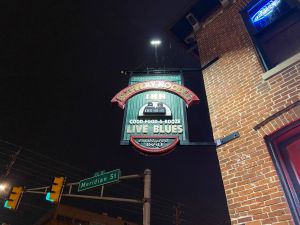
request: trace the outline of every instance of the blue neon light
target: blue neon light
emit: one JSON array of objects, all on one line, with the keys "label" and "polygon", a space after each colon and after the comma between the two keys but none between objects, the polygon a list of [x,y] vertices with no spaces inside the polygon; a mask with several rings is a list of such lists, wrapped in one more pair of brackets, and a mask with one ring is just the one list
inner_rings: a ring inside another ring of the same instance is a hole
[{"label": "blue neon light", "polygon": [[50,196],[50,192],[47,192],[46,196],[46,200],[52,202],[53,202],[55,201],[51,199]]},{"label": "blue neon light", "polygon": [[252,23],[254,23],[258,22],[263,19],[269,16],[276,8],[279,4],[280,4],[281,0],[271,0],[266,3],[260,8],[258,10],[251,18]]},{"label": "blue neon light", "polygon": [[8,205],[8,200],[6,200],[4,204],[4,207],[10,209],[12,208],[9,206]]}]

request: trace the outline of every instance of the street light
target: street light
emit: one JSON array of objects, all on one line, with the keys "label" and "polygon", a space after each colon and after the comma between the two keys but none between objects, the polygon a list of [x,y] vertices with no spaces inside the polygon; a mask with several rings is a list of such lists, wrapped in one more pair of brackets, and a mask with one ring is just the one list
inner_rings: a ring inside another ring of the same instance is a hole
[{"label": "street light", "polygon": [[161,40],[155,39],[153,40],[151,40],[150,44],[154,46],[157,46],[161,44]]},{"label": "street light", "polygon": [[5,190],[6,186],[5,184],[0,184],[0,191],[4,191]]},{"label": "street light", "polygon": [[150,41],[150,43],[153,47],[154,45],[155,51],[155,55],[156,63],[156,67],[158,64],[157,47],[160,45],[161,45],[161,40],[157,39],[154,39]]}]

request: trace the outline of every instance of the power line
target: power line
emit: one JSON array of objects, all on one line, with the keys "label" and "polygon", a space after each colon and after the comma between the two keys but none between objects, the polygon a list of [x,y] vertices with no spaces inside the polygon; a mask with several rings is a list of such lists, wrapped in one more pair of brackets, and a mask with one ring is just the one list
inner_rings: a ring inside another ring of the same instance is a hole
[{"label": "power line", "polygon": [[[52,172],[57,173],[61,170],[65,172],[63,173],[67,175],[73,174],[70,177],[71,179],[77,177],[78,179],[81,175],[74,175],[74,170],[79,171],[83,174],[92,174],[85,170],[81,169],[51,158],[42,154],[34,152],[23,147],[22,155],[18,157],[18,163],[14,164],[16,168],[12,169],[21,173],[29,175],[30,177],[35,176],[33,177],[41,178],[46,181],[49,181],[44,177],[49,175]],[[172,210],[172,206],[177,203],[166,198],[160,195],[153,194],[153,215],[163,217],[168,217],[168,221],[170,221],[169,219],[174,217],[168,213],[166,213],[166,210]],[[136,194],[136,192],[143,193],[143,190],[120,183],[120,186],[124,187]],[[54,169],[50,162],[48,165],[44,163],[40,160],[34,160],[37,158],[42,158],[48,161],[54,162],[60,166]],[[121,192],[120,189],[117,193],[123,194],[125,193],[127,194],[132,192],[122,190]],[[27,166],[27,164],[33,167],[39,168],[39,171],[35,171]],[[0,149],[4,149],[11,152],[17,152],[0,146]],[[193,223],[188,220],[182,218],[182,221],[188,223]],[[116,192],[108,188],[104,189],[109,192]],[[10,154],[6,154],[5,152],[0,152],[0,153],[9,157]],[[106,206],[115,207],[114,205],[109,204],[105,204]],[[25,155],[24,156],[25,152],[30,153],[31,156]],[[184,204],[183,208],[190,208],[185,206]],[[158,212],[156,208],[161,208]],[[19,146],[12,144],[15,147],[19,147]],[[40,171],[44,171],[46,170],[45,174]],[[4,143],[1,139],[0,142]],[[10,175],[17,176],[12,174]],[[18,169],[21,167],[22,169]],[[211,221],[208,222],[211,223]]]},{"label": "power line", "polygon": [[[63,165],[71,168],[75,170],[80,171],[86,173],[86,171],[77,167],[75,167],[67,163],[63,162],[59,160],[56,160],[45,155],[37,152],[35,152],[27,148],[23,147],[22,146],[22,150],[26,151],[39,156],[45,158],[54,162],[58,163],[58,162]],[[21,147],[17,145],[0,139],[0,143],[1,142],[14,147]]]},{"label": "power line", "polygon": [[[26,159],[20,157],[20,160],[29,162],[30,163],[36,163],[36,167],[38,164],[42,164],[39,166],[41,167],[48,170],[54,171],[56,170],[50,169],[50,168],[48,164],[46,165],[39,162],[37,162],[37,163],[30,160]],[[56,160],[54,160],[51,158],[42,154],[34,152],[26,148],[23,148],[24,150],[38,155],[48,159],[52,161],[59,162],[61,163],[60,161]],[[136,188],[130,187],[124,184],[120,184],[123,186],[131,189],[135,191],[137,191],[141,193],[144,192],[141,190]],[[85,173],[89,173],[85,170],[79,169],[78,167],[74,167],[68,164],[64,163],[62,163],[62,164],[66,165],[71,168],[76,168],[76,169]],[[0,141],[0,142],[8,144],[13,146],[16,147],[17,145],[1,140]],[[160,197],[157,197],[163,199],[164,201],[168,201],[173,204],[176,203],[168,200],[168,199]],[[35,164],[30,164],[33,165]]]},{"label": "power line", "polygon": [[[24,172],[28,174],[27,172]],[[165,216],[166,214],[163,214]],[[161,216],[162,214],[160,214]],[[29,173],[29,174],[31,174]],[[159,213],[158,214],[159,214]]]},{"label": "power line", "polygon": [[[20,162],[16,163],[16,166],[20,166],[24,168],[29,166],[25,166],[25,162],[26,163],[30,164],[31,167],[35,167],[42,168],[50,172],[50,171],[53,172],[52,175],[63,174],[67,175],[68,177],[72,177],[74,180],[75,176],[77,180],[80,177],[72,174],[75,174],[69,170],[61,168],[61,171],[56,169],[53,169],[49,164],[45,164],[31,158],[32,160],[24,158],[20,156],[19,155],[18,160]],[[9,155],[2,152],[0,152],[0,154],[7,155]],[[24,162],[24,165],[21,164],[20,161]],[[1,150],[1,146],[0,148]],[[73,175],[70,175],[71,174]]]},{"label": "power line", "polygon": [[[152,199],[153,206],[157,206],[161,208],[170,209],[172,209],[174,205],[179,204],[166,198],[156,194],[152,194],[152,196],[157,196],[153,198]],[[210,224],[216,224],[212,222],[212,220],[216,220],[217,218],[211,215],[212,216],[203,216],[203,220],[207,221]],[[181,205],[182,208],[186,208],[191,210],[193,211],[195,210],[191,207],[187,207],[186,205],[182,204]],[[199,218],[199,212],[195,212],[195,216],[196,214]],[[138,189],[130,187],[127,188],[131,188],[135,190],[139,190]],[[161,201],[154,198],[162,199],[164,201]],[[186,222],[188,220],[182,219],[182,221]],[[185,212],[188,212],[190,210],[185,210]],[[170,203],[167,203],[168,202]]]}]

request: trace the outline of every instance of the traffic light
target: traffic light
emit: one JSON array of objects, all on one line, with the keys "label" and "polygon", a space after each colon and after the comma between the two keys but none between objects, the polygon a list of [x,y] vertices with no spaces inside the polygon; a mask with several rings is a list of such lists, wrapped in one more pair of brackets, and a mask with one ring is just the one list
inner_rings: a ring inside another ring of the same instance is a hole
[{"label": "traffic light", "polygon": [[13,187],[11,190],[10,195],[9,193],[9,198],[5,201],[4,206],[4,207],[12,210],[16,210],[17,209],[19,204],[22,197],[22,195],[24,191],[23,187]]},{"label": "traffic light", "polygon": [[61,201],[60,200],[63,190],[65,182],[65,177],[54,177],[52,183],[50,187],[50,191],[48,192],[46,196],[46,200],[47,200],[56,204],[57,204]]}]

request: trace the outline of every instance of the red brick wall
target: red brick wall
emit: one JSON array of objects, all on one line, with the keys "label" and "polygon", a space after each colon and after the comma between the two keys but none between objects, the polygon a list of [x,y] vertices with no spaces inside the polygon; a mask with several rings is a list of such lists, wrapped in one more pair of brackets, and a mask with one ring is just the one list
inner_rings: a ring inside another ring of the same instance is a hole
[{"label": "red brick wall", "polygon": [[[262,77],[263,71],[241,17],[239,13],[246,1],[239,0],[226,9],[211,22],[202,27],[196,34],[200,52],[201,65],[205,65],[216,56],[219,56],[219,60],[203,71],[204,78],[214,136],[215,139],[223,137],[235,131],[240,132],[240,137],[217,149],[228,206],[232,224],[272,224],[283,225],[294,224],[281,185],[265,143],[263,137],[290,122],[300,117],[300,107],[295,107],[277,115],[283,109],[300,99],[300,62],[296,63],[268,80],[264,81]],[[255,130],[254,127],[277,112],[276,117],[260,128]]]}]

